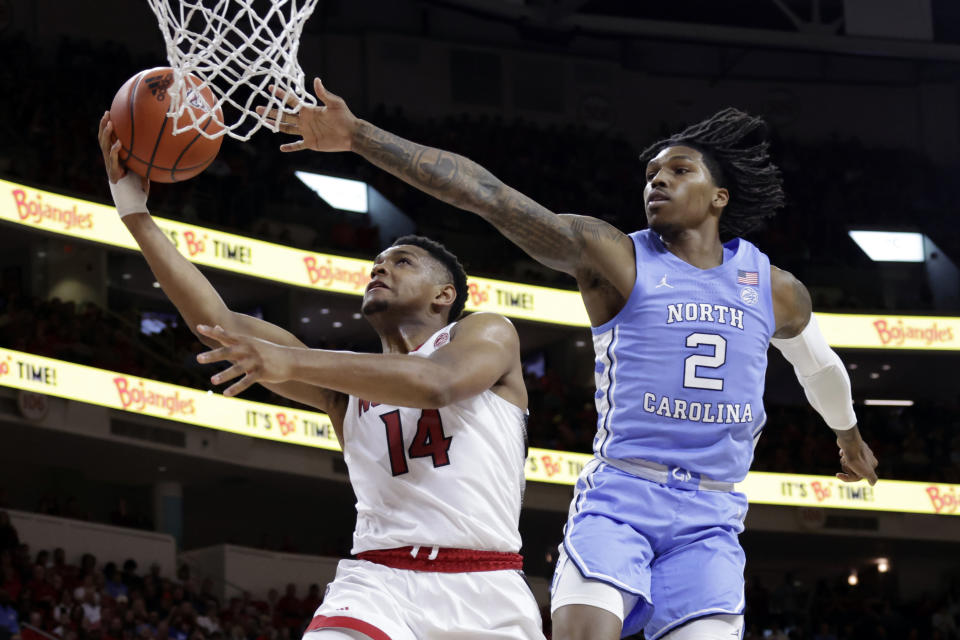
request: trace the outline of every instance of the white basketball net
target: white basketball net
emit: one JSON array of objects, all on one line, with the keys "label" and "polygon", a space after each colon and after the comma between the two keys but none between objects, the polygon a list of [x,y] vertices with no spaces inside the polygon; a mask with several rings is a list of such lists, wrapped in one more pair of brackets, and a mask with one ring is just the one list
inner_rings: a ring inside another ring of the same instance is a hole
[{"label": "white basketball net", "polygon": [[[253,109],[261,105],[291,113],[298,111],[285,106],[267,89],[271,84],[297,97],[303,103],[316,105],[316,98],[304,89],[304,73],[296,59],[303,26],[314,10],[318,0],[148,0],[158,20],[165,42],[169,64],[174,70],[174,82],[168,91],[171,99],[168,115],[175,118],[174,134],[194,129],[209,139],[226,134],[239,140],[247,140],[266,122],[266,115],[260,116]],[[213,91],[215,101],[210,116],[225,129],[210,134],[202,128],[211,120],[186,107],[191,95],[183,92],[184,80],[191,73]],[[217,117],[216,108],[222,109],[223,119]]]}]

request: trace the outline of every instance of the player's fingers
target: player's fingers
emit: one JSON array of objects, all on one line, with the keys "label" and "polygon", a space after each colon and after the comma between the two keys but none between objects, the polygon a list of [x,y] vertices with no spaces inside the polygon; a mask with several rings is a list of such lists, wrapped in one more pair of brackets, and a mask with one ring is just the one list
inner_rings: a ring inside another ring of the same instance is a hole
[{"label": "player's fingers", "polygon": [[290,152],[301,151],[307,149],[305,141],[302,139],[291,143],[287,143],[280,146],[281,152]]},{"label": "player's fingers", "polygon": [[234,354],[231,347],[225,346],[201,353],[196,356],[197,361],[203,364],[235,359]]},{"label": "player's fingers", "polygon": [[109,111],[105,111],[99,122],[98,127],[98,139],[103,143],[103,135],[106,127],[109,122]]},{"label": "player's fingers", "polygon": [[111,146],[108,154],[105,158],[107,166],[108,177],[111,182],[115,183],[122,178],[126,174],[126,170],[120,162],[119,158],[119,154],[121,147],[119,140],[117,140]]},{"label": "player's fingers", "polygon": [[314,88],[315,92],[324,105],[328,106],[332,103],[337,102],[343,102],[339,96],[326,90],[320,78],[315,78],[314,83]]},{"label": "player's fingers", "polygon": [[201,325],[197,325],[197,331],[204,336],[212,338],[224,345],[234,345],[239,343],[237,338],[218,325],[212,327],[207,325],[199,324]]},{"label": "player's fingers", "polygon": [[294,95],[274,85],[270,85],[270,90],[274,95],[282,100],[284,104],[285,104],[293,109],[297,109],[300,103],[299,99]]},{"label": "player's fingers", "polygon": [[853,475],[845,473],[837,473],[836,477],[842,481],[848,483],[858,482],[861,478],[857,475]]},{"label": "player's fingers", "polygon": [[283,120],[279,121],[275,119],[268,119],[264,121],[266,125],[278,131],[291,135],[299,135],[300,131],[300,128],[298,120]]},{"label": "player's fingers", "polygon": [[275,121],[288,122],[295,122],[297,119],[297,115],[282,111],[275,108],[270,108],[269,110],[263,106],[258,106],[256,109],[258,115],[265,116],[271,123]]},{"label": "player's fingers", "polygon": [[247,389],[258,379],[253,373],[249,373],[241,379],[241,380],[227,388],[223,393],[224,396],[231,397],[235,396]]},{"label": "player's fingers", "polygon": [[314,81],[314,91],[317,96],[325,105],[332,95],[325,88],[320,78],[315,76]]},{"label": "player's fingers", "polygon": [[111,122],[108,121],[105,125],[101,127],[98,135],[98,139],[101,149],[105,152],[111,145],[113,127]]},{"label": "player's fingers", "polygon": [[211,377],[211,382],[216,385],[218,385],[238,377],[246,373],[246,367],[240,363],[237,363],[224,370],[212,376]]}]

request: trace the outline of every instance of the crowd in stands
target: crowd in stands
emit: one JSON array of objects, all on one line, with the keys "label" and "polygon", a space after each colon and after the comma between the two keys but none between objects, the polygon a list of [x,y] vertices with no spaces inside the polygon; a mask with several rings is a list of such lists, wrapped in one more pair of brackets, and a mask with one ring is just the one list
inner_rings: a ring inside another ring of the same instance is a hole
[{"label": "crowd in stands", "polygon": [[[217,596],[211,578],[194,576],[188,565],[181,565],[175,577],[161,575],[158,565],[141,574],[136,559],[102,564],[90,553],[80,555],[78,565],[71,564],[62,548],[32,551],[28,542],[20,539],[6,512],[0,510],[0,640],[281,640],[298,640],[322,599],[323,585],[312,584],[301,598],[294,583],[282,589],[272,589],[261,599],[247,593],[224,600]],[[851,586],[841,578],[822,577],[809,585],[786,572],[779,584],[768,588],[758,576],[747,577],[745,640],[896,640],[960,640],[960,576],[945,575],[918,599],[902,600],[893,580]],[[545,631],[550,635],[549,610],[543,609]]]},{"label": "crowd in stands", "polygon": [[215,594],[211,579],[194,580],[188,565],[181,566],[176,577],[162,576],[156,564],[144,574],[139,573],[136,559],[127,559],[119,568],[113,561],[101,566],[92,554],[84,553],[76,566],[69,562],[63,549],[41,550],[32,555],[29,544],[20,540],[6,513],[0,510],[0,640],[44,640],[42,633],[69,640],[297,640],[322,599],[320,585],[312,584],[301,598],[294,584],[287,585],[282,593],[272,588],[263,599],[253,599],[249,593],[223,601]]},{"label": "crowd in stands", "polygon": [[848,584],[842,577],[834,582],[820,578],[813,584],[805,584],[788,571],[777,586],[768,589],[758,577],[747,578],[744,640],[902,640],[955,640],[960,638],[960,577],[953,576],[939,593],[929,592],[912,601],[903,601],[897,596],[895,588],[882,584],[872,587]]}]

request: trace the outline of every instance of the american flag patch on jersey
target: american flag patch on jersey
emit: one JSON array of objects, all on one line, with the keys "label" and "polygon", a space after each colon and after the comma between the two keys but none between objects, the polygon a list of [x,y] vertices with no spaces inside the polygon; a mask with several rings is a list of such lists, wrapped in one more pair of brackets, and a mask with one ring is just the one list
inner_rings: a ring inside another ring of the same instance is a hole
[{"label": "american flag patch on jersey", "polygon": [[738,270],[737,283],[741,285],[759,285],[759,274],[755,271],[750,271]]}]

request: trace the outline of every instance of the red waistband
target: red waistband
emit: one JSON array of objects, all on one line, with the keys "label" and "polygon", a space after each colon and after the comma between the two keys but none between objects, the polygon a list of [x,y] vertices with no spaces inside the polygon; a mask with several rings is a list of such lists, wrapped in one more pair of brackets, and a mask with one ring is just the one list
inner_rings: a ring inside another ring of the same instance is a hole
[{"label": "red waistband", "polygon": [[523,557],[517,553],[473,550],[424,546],[409,547],[381,550],[372,550],[359,553],[356,558],[398,569],[433,572],[452,573],[509,570],[523,570]]}]

